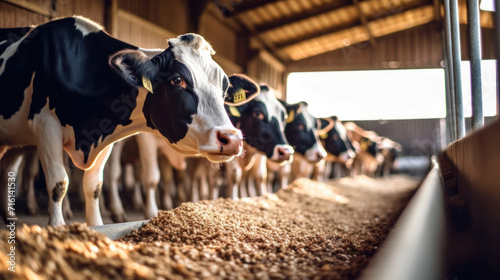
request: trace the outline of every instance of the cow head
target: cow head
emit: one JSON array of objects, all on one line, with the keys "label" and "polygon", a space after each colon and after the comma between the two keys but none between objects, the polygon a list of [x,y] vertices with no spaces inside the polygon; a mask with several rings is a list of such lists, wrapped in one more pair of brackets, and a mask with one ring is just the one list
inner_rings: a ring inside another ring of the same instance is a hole
[{"label": "cow head", "polygon": [[[240,75],[234,75],[229,78],[231,85],[228,91],[228,97],[226,100],[226,109],[231,118],[233,124],[241,130],[245,136],[245,141],[250,145],[266,155],[269,159],[280,163],[289,160],[293,153],[293,148],[286,143],[284,135],[284,122],[286,118],[286,110],[276,98],[272,90],[268,87],[264,85],[259,86],[252,81],[247,77]],[[238,104],[234,101],[241,101],[243,96],[260,88],[260,92],[252,100]]]},{"label": "cow head", "polygon": [[319,118],[320,126],[322,127],[318,134],[322,142],[325,149],[329,155],[328,156],[327,161],[331,155],[332,161],[337,161],[343,163],[347,163],[353,159],[355,155],[355,150],[350,140],[347,136],[347,132],[341,121],[335,116],[327,118]]},{"label": "cow head", "polygon": [[229,80],[221,68],[211,59],[214,52],[211,46],[200,35],[192,34],[187,34],[168,40],[169,48],[150,59],[140,50],[125,50],[112,55],[110,59],[110,65],[129,83],[134,86],[146,88],[149,92],[144,103],[143,111],[148,126],[156,130],[170,142],[176,150],[185,155],[202,155],[215,162],[227,161],[241,153],[243,140],[241,132],[232,125],[224,109],[224,98],[229,85]]},{"label": "cow head", "polygon": [[318,125],[315,118],[307,111],[308,104],[305,102],[301,102],[294,104],[289,104],[283,101],[281,101],[286,108],[288,113],[288,117],[285,130],[286,138],[296,151],[308,161],[314,163],[319,161],[326,157],[326,152],[320,142],[318,135]]}]

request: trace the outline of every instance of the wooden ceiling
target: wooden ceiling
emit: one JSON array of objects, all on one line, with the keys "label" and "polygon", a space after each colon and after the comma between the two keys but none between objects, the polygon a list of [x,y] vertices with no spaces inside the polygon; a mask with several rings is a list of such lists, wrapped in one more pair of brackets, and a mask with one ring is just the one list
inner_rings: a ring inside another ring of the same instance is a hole
[{"label": "wooden ceiling", "polygon": [[[356,44],[366,42],[375,45],[377,38],[433,22],[440,22],[443,12],[441,4],[442,0],[216,0],[215,5],[219,13],[226,19],[235,21],[249,33],[253,44],[266,49],[272,53],[283,62],[296,61]],[[462,23],[466,22],[465,0],[460,0],[460,18]],[[486,16],[482,15],[482,25],[488,27],[492,26],[491,14]]]}]

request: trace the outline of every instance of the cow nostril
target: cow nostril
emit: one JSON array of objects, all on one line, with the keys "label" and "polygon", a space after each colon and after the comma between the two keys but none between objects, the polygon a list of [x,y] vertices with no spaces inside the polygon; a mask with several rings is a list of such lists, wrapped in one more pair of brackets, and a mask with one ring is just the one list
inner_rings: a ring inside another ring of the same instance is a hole
[{"label": "cow nostril", "polygon": [[285,154],[285,153],[282,149],[278,149],[278,152],[280,156],[284,156]]},{"label": "cow nostril", "polygon": [[219,142],[223,145],[227,145],[229,142],[229,141],[228,137],[223,134],[219,131],[217,133],[217,138]]}]

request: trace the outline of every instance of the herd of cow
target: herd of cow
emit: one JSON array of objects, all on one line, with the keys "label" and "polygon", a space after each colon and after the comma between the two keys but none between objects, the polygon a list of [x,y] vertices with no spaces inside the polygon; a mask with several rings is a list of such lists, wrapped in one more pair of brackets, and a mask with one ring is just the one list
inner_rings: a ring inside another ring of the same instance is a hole
[{"label": "herd of cow", "polygon": [[[108,188],[109,208],[115,222],[126,220],[119,192],[123,174],[132,179],[124,180],[130,185],[137,181],[135,198],[145,197],[144,213],[147,220],[157,215],[158,210],[156,193],[159,185],[163,186],[162,206],[169,208],[173,206],[171,188],[181,201],[223,197],[235,198],[265,194],[287,186],[289,181],[301,177],[323,180],[330,177],[332,162],[350,174],[362,173],[372,176],[389,173],[400,145],[371,131],[366,131],[352,123],[343,123],[335,117],[317,119],[309,113],[307,103],[289,104],[276,98],[272,89],[265,85],[259,85],[246,76],[236,74],[228,77],[212,59],[213,49],[200,35],[188,34],[168,40],[168,49],[141,49],[118,40],[106,34],[98,24],[81,17],[70,17],[29,28],[0,29],[0,160],[1,194],[7,193],[8,174],[14,172],[31,186],[41,162],[49,197],[49,225],[64,225],[64,213],[70,209],[62,207],[69,182],[67,153],[73,166],[84,171],[82,183],[85,197],[86,221],[88,225],[102,225],[99,201],[103,184]],[[36,210],[33,188],[27,194],[28,209]],[[6,195],[2,195],[1,211],[4,219],[8,216]],[[18,170],[23,159],[26,172]]]}]

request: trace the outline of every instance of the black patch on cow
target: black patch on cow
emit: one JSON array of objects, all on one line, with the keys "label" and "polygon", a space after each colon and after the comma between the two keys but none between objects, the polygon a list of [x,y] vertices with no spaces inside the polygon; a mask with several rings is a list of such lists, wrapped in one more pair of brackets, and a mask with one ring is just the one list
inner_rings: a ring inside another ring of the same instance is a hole
[{"label": "black patch on cow", "polygon": [[[24,97],[24,90],[29,86],[34,67],[32,60],[33,54],[28,47],[29,43],[36,32],[33,32],[20,43],[14,55],[9,58],[5,61],[1,59],[0,64],[1,65],[5,62],[5,69],[0,78],[0,84],[1,88],[0,95],[2,102],[0,102],[0,114],[6,119],[11,118],[21,107]],[[28,28],[15,28],[11,29],[0,29],[0,42],[7,41],[0,45],[0,54],[4,53],[8,47],[15,43],[20,41],[23,36],[31,29]]]},{"label": "black patch on cow", "polygon": [[[120,41],[101,31],[84,35],[75,28],[75,18],[66,18],[38,26],[20,45],[16,54],[7,61],[5,72],[0,77],[1,93],[0,114],[9,119],[21,107],[24,91],[30,83],[32,75],[35,71],[32,100],[28,119],[33,119],[49,101],[49,108],[54,110],[62,126],[71,125],[74,129],[76,143],[75,148],[82,151],[84,155],[84,162],[88,162],[88,156],[92,145],[96,146],[100,138],[104,138],[112,133],[118,125],[127,125],[131,123],[130,116],[132,111],[136,106],[137,89],[128,84],[108,65],[109,56],[123,49],[137,49],[136,47]],[[5,40],[4,34],[9,32],[4,30],[0,34],[0,41]]]},{"label": "black patch on cow", "polygon": [[[152,128],[157,130],[172,143],[176,143],[186,136],[189,124],[193,123],[192,115],[197,114],[198,101],[198,96],[194,90],[194,80],[191,72],[186,65],[175,59],[171,47],[160,54],[154,57],[152,61],[159,66],[159,74],[154,84],[154,94],[148,94],[144,106],[143,111],[147,121],[147,125]],[[172,84],[172,80],[182,76],[186,84],[186,88]]]},{"label": "black patch on cow", "polygon": [[63,182],[57,182],[55,186],[52,191],[52,200],[56,203],[60,202],[63,198],[66,192],[65,185]]},{"label": "black patch on cow", "polygon": [[102,188],[102,184],[98,184],[96,187],[95,191],[94,192],[94,198],[97,199],[99,198]]},{"label": "black patch on cow", "polygon": [[287,139],[296,152],[300,153],[301,155],[305,155],[306,151],[314,146],[316,142],[316,137],[313,128],[309,126],[305,118],[304,114],[300,113],[295,113],[297,114],[292,122],[288,123],[285,128],[285,134]]},{"label": "black patch on cow", "polygon": [[[269,113],[266,104],[260,101],[252,100],[251,101],[238,107],[241,117],[235,117],[230,115],[230,118],[234,126],[239,126],[244,136],[247,143],[258,150],[266,154],[268,158],[272,157],[275,145],[283,145],[287,144],[282,134],[278,120],[273,116],[269,121],[268,119]],[[259,114],[263,114],[263,119],[259,119]],[[229,112],[229,107],[226,105],[226,111]]]},{"label": "black patch on cow", "polygon": [[186,34],[181,36],[180,35],[180,40],[184,41],[188,44],[192,43],[194,39],[194,35],[192,34]]},{"label": "black patch on cow", "polygon": [[340,154],[349,150],[354,150],[352,144],[348,138],[342,139],[342,138],[339,132],[339,126],[343,125],[336,119],[331,118],[335,120],[335,124],[333,128],[327,132],[327,136],[324,140],[324,147],[327,152],[336,156],[339,156]]}]

